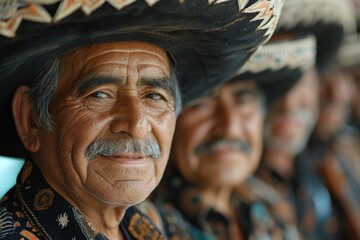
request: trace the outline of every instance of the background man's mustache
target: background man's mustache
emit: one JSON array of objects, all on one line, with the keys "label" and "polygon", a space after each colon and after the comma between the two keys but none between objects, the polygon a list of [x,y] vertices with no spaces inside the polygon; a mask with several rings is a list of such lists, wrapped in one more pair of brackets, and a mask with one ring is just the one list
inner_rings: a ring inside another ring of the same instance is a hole
[{"label": "background man's mustache", "polygon": [[220,138],[209,142],[201,144],[200,146],[196,148],[196,154],[200,156],[201,155],[214,151],[217,149],[225,147],[226,148],[233,148],[243,152],[247,154],[250,154],[252,150],[252,147],[250,143],[244,140],[238,139],[226,139]]},{"label": "background man's mustache", "polygon": [[122,138],[100,139],[96,139],[88,146],[86,150],[85,155],[88,160],[92,160],[96,155],[110,156],[114,154],[122,153],[139,154],[149,156],[157,160],[161,158],[161,153],[160,148],[158,143],[154,137],[148,137],[142,140],[136,140],[129,137],[120,137]]},{"label": "background man's mustache", "polygon": [[288,116],[293,118],[296,119],[302,123],[306,124],[307,125],[312,126],[316,120],[314,114],[310,111],[306,109],[297,109],[292,111],[286,114],[288,115]]}]

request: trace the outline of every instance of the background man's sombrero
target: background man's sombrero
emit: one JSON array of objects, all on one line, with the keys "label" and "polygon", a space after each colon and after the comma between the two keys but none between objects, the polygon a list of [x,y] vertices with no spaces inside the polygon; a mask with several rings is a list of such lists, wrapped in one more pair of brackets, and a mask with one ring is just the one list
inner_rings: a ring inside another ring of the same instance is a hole
[{"label": "background man's sombrero", "polygon": [[282,13],[277,28],[277,32],[308,33],[316,35],[317,45],[316,66],[320,73],[333,61],[335,60],[337,52],[343,40],[344,36],[350,32],[355,31],[356,27],[356,20],[354,16],[354,10],[353,5],[350,0],[286,0],[284,4]]},{"label": "background man's sombrero", "polygon": [[316,56],[316,38],[312,35],[289,35],[275,34],[271,40],[255,52],[250,58],[239,70],[236,77],[234,77],[231,81],[251,80],[256,82],[265,95],[268,106],[269,105],[286,93],[300,78],[304,72],[314,66],[315,66]]},{"label": "background man's sombrero", "polygon": [[230,79],[235,71],[243,64],[259,45],[265,43],[272,35],[276,26],[284,0],[97,0],[5,0],[0,3],[0,107],[1,111],[0,126],[0,155],[17,156],[24,156],[24,150],[19,140],[13,123],[10,105],[13,92],[21,84],[29,84],[35,77],[41,68],[50,60],[74,49],[93,44],[112,41],[143,41],[153,43],[163,48],[175,59],[177,71],[184,103],[200,96],[204,91]]},{"label": "background man's sombrero", "polygon": [[[283,95],[298,81],[305,71],[315,66],[320,72],[332,61],[333,61],[340,46],[344,36],[355,29],[356,25],[353,13],[353,9],[349,0],[286,0],[273,38],[256,52],[237,73],[235,78],[231,81],[246,80],[254,80],[264,92],[267,99],[267,103],[270,104]],[[279,37],[284,38],[279,41]]]},{"label": "background man's sombrero", "polygon": [[355,32],[350,32],[346,35],[344,40],[340,48],[337,58],[337,62],[341,67],[345,69],[359,71],[360,73],[360,1],[358,0],[353,0],[355,12],[355,14],[357,21],[357,31]]}]

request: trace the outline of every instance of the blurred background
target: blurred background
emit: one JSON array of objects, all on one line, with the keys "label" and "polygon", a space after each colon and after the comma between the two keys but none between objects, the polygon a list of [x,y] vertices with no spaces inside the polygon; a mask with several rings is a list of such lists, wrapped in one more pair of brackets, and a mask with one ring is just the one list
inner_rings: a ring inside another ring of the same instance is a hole
[{"label": "blurred background", "polygon": [[0,156],[0,198],[4,196],[7,191],[13,186],[15,185],[16,181],[16,177],[24,163],[24,159],[19,159],[11,158]]}]

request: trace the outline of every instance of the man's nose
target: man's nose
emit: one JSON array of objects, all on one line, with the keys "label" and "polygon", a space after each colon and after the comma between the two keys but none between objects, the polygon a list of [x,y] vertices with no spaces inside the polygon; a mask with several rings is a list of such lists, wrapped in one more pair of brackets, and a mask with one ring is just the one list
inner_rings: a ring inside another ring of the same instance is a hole
[{"label": "man's nose", "polygon": [[218,103],[217,110],[215,113],[216,123],[216,129],[218,132],[219,135],[220,133],[223,137],[230,138],[236,138],[241,137],[243,133],[240,113],[238,112],[234,106],[229,103],[226,102]]},{"label": "man's nose", "polygon": [[282,109],[287,110],[291,110],[295,108],[300,104],[301,104],[301,98],[302,98],[300,89],[293,89],[290,91],[284,96],[282,98],[280,101],[280,105]]},{"label": "man's nose", "polygon": [[148,115],[147,117],[146,111],[142,103],[141,99],[135,96],[131,96],[126,98],[114,105],[114,113],[115,111],[114,117],[115,116],[110,125],[110,128],[113,133],[125,133],[129,135],[135,139],[142,139],[145,135],[151,131],[151,126],[148,120]]}]

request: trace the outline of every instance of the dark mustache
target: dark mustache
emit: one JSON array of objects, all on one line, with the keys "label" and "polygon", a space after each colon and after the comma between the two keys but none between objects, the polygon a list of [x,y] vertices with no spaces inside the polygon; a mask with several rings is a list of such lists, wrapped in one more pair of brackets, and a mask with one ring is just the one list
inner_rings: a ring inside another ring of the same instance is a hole
[{"label": "dark mustache", "polygon": [[154,137],[148,137],[144,139],[140,140],[136,140],[129,137],[123,137],[121,138],[101,139],[97,139],[92,142],[87,148],[85,154],[86,157],[89,161],[93,159],[96,155],[111,156],[114,154],[122,153],[139,154],[149,156],[157,160],[161,158],[161,151],[158,143]]},{"label": "dark mustache", "polygon": [[251,144],[247,141],[239,139],[227,139],[219,138],[209,142],[201,144],[196,149],[196,154],[200,156],[201,155],[208,153],[210,153],[218,148],[223,147],[227,147],[237,149],[247,154],[251,154],[252,148]]}]

